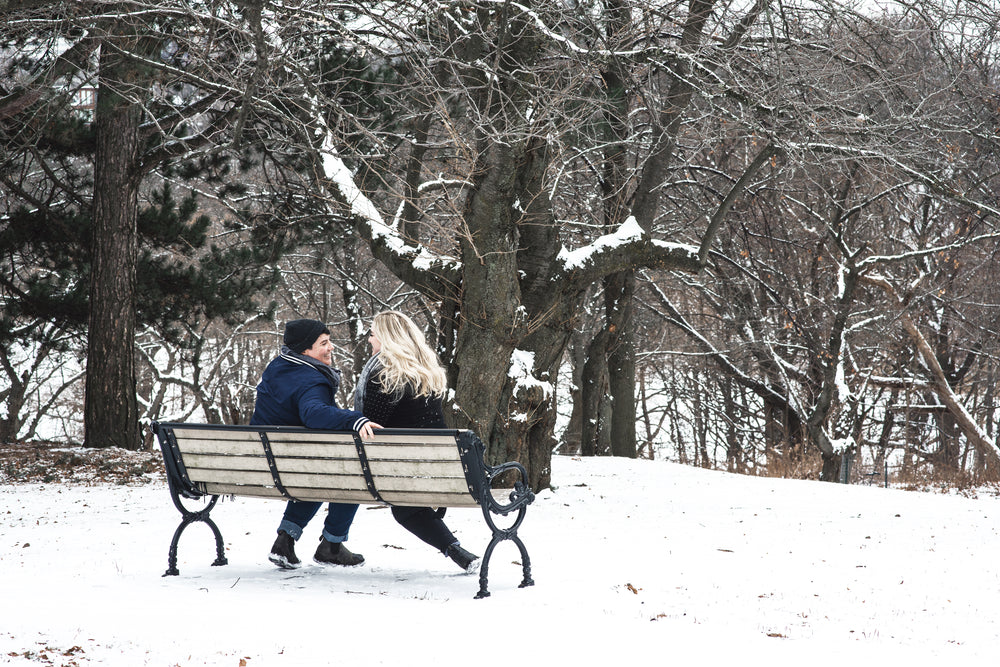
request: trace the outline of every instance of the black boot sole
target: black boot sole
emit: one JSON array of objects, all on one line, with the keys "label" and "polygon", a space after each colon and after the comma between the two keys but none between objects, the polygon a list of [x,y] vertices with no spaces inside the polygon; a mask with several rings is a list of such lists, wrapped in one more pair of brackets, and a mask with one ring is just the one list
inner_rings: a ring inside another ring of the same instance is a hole
[{"label": "black boot sole", "polygon": [[320,560],[314,557],[314,562],[321,565],[333,567],[358,567],[365,564],[365,560],[355,563],[344,563],[329,561]]}]

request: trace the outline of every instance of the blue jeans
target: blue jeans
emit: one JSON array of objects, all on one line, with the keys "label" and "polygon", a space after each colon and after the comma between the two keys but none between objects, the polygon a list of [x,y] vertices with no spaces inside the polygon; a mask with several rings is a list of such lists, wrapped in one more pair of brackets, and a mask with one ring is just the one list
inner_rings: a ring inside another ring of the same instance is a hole
[{"label": "blue jeans", "polygon": [[[359,506],[355,504],[329,503],[328,513],[324,524],[323,537],[330,542],[342,542],[347,540],[349,530]],[[315,515],[321,507],[322,502],[289,501],[278,529],[287,532],[296,542],[301,536],[304,528]]]}]

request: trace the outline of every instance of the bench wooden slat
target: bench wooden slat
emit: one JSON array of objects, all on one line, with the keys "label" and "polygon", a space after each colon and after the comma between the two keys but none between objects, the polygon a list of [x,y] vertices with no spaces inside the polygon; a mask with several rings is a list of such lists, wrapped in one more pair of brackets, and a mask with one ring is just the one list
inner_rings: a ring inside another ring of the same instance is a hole
[{"label": "bench wooden slat", "polygon": [[354,448],[354,438],[352,434],[330,433],[325,433],[306,430],[292,432],[278,431],[270,431],[267,433],[268,439],[272,444],[279,443],[301,443],[305,444],[318,443],[327,445],[332,444],[347,444]]},{"label": "bench wooden slat", "polygon": [[239,470],[269,472],[268,462],[262,452],[257,456],[238,456],[232,455],[224,456],[208,454],[198,454],[190,453],[186,454],[184,460],[189,469]]},{"label": "bench wooden slat", "polygon": [[[287,473],[297,473],[342,474],[364,476],[358,459],[320,459],[276,458],[276,465],[282,478]],[[262,453],[258,456],[216,456],[204,454],[186,454],[185,460],[189,469],[214,470],[249,471],[267,472],[270,477],[270,469],[266,458]],[[415,470],[414,474],[423,474]]]},{"label": "bench wooden slat", "polygon": [[272,451],[275,457],[303,457],[349,459],[357,459],[357,450],[353,442],[348,444],[338,443],[309,443],[293,441],[274,441],[269,438]]},{"label": "bench wooden slat", "polygon": [[459,451],[453,439],[449,447],[442,446],[424,447],[417,445],[394,444],[390,445],[371,443],[365,443],[365,451],[369,461],[382,460],[422,460],[445,461],[460,461]]},{"label": "bench wooden slat", "polygon": [[464,478],[436,478],[414,477],[383,477],[376,478],[376,487],[382,496],[395,491],[418,492],[468,493],[468,486]]},{"label": "bench wooden slat", "polygon": [[283,481],[287,473],[310,473],[352,475],[363,477],[363,472],[359,461],[356,456],[352,459],[345,458],[341,459],[324,459],[302,458],[281,457],[275,456],[275,464]]},{"label": "bench wooden slat", "polygon": [[259,472],[227,469],[221,470],[217,469],[188,467],[188,475],[193,483],[228,483],[241,484],[249,486],[274,486],[273,478],[269,471]]},{"label": "bench wooden slat", "polygon": [[369,460],[370,468],[373,475],[377,479],[382,476],[413,476],[436,477],[453,477],[465,480],[464,470],[460,462],[444,461],[383,461]]},{"label": "bench wooden slat", "polygon": [[[341,490],[336,493],[335,497],[321,489],[292,487],[287,489],[294,498],[305,501],[326,502],[340,502],[364,504],[376,504],[375,500],[366,492],[350,492]],[[275,487],[251,486],[232,484],[209,483],[204,485],[205,493],[213,495],[232,495],[270,499],[286,499]]]},{"label": "bench wooden slat", "polygon": [[192,454],[212,454],[243,455],[250,456],[259,454],[264,455],[260,439],[248,440],[226,440],[208,439],[200,437],[194,437],[182,438],[179,434],[175,434],[180,452],[185,455]]},{"label": "bench wooden slat", "polygon": [[[347,490],[351,491],[360,490],[368,491],[364,477],[359,475],[311,474],[291,473],[281,476],[282,484],[286,487],[298,486],[310,488],[328,488],[332,491]],[[262,486],[271,487],[275,486],[273,478],[269,472],[258,472],[242,470],[225,470],[189,468],[188,473],[193,482],[202,483],[241,484],[247,486]]]},{"label": "bench wooden slat", "polygon": [[426,507],[479,507],[478,503],[466,492],[462,494],[454,494],[398,491],[396,492],[385,492],[381,494],[384,500],[392,505]]},{"label": "bench wooden slat", "polygon": [[374,440],[364,442],[366,449],[374,445],[395,445],[418,444],[433,447],[438,447],[455,448],[455,435],[386,434],[378,430],[374,430],[375,436]]},{"label": "bench wooden slat", "polygon": [[295,498],[302,501],[325,502],[369,504],[379,504],[367,491],[363,492],[358,492],[338,491],[335,497],[322,489],[293,487],[288,489],[289,493]]},{"label": "bench wooden slat", "polygon": [[200,485],[204,490],[206,494],[223,496],[226,495],[244,496],[269,499],[284,499],[284,497],[278,489],[274,487],[256,486],[250,486],[239,484],[205,483]]},{"label": "bench wooden slat", "polygon": [[360,475],[330,475],[307,473],[290,473],[281,475],[282,484],[287,488],[295,487],[312,488],[328,488],[332,490],[362,491],[369,492],[365,478]]},{"label": "bench wooden slat", "polygon": [[[479,508],[478,504],[467,494],[418,493],[412,492],[392,492],[382,498],[395,505],[424,507],[458,507]],[[298,500],[320,502],[342,502],[364,504],[379,504],[366,492],[356,492],[338,491],[334,496],[322,489],[291,487],[287,491]],[[275,487],[252,486],[232,484],[209,483],[204,485],[205,492],[212,495],[233,495],[266,499],[284,499],[281,494]]]},{"label": "bench wooden slat", "polygon": [[250,430],[239,430],[190,428],[176,427],[173,432],[178,441],[183,440],[239,441],[260,442],[260,436],[256,431]]}]

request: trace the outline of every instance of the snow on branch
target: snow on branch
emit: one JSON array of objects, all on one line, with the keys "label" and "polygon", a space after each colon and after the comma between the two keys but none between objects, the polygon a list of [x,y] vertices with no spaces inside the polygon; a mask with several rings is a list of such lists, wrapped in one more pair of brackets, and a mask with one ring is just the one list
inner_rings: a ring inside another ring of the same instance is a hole
[{"label": "snow on branch", "polygon": [[906,260],[940,253],[962,248],[982,241],[993,240],[1000,238],[1000,232],[990,232],[967,238],[963,238],[955,242],[937,245],[921,249],[912,250],[894,255],[872,255],[858,262],[857,267],[866,270],[870,267],[891,262],[901,262]]},{"label": "snow on branch", "polygon": [[[360,235],[368,241],[374,255],[404,281],[429,293],[442,293],[444,284],[453,284],[458,281],[455,275],[461,264],[455,259],[433,253],[425,245],[408,243],[398,230],[386,224],[376,206],[355,183],[354,177],[337,150],[334,135],[323,115],[319,101],[315,96],[308,96],[310,115],[317,127],[317,135],[320,139],[319,158],[322,176],[320,185],[347,207]],[[281,44],[280,33],[275,23],[275,17],[269,14],[260,22],[265,39],[274,46]]]},{"label": "snow on branch", "polygon": [[[605,258],[623,251],[629,251],[630,263],[636,266],[652,266],[669,264],[671,268],[682,268],[692,270],[700,268],[698,247],[649,239],[634,216],[629,216],[619,228],[611,233],[603,235],[587,245],[575,250],[569,250],[563,246],[556,258],[566,273],[577,271],[597,269]],[[644,254],[640,253],[641,248],[650,251]]]},{"label": "snow on branch", "polygon": [[[489,0],[494,3],[516,8],[531,20],[542,35],[562,45],[572,53],[595,55],[603,58],[635,56],[644,52],[644,48],[636,49],[612,50],[596,48],[592,46],[582,46],[559,32],[557,28],[550,27],[537,11],[524,4],[507,0]],[[693,64],[697,64],[696,60],[689,54],[681,52],[671,52],[670,54],[673,58],[686,60]]]},{"label": "snow on branch", "polygon": [[533,390],[540,392],[540,400],[546,400],[554,394],[554,387],[550,382],[539,380],[533,376],[535,361],[534,352],[517,349],[512,352],[510,368],[507,375],[515,382],[514,396],[520,396]]},{"label": "snow on branch", "polygon": [[411,244],[396,230],[386,224],[377,208],[355,183],[353,175],[337,151],[333,137],[321,114],[315,113],[315,117],[323,134],[320,153],[325,184],[335,189],[341,201],[348,206],[350,213],[363,237],[370,240],[374,250],[376,246],[389,254],[389,258],[397,268],[399,264],[404,263],[414,270],[421,272],[432,270],[456,271],[460,264],[455,259],[433,253],[421,244]]},{"label": "snow on branch", "polygon": [[[548,26],[542,18],[532,9],[520,3],[514,2],[507,0],[494,0],[496,2],[515,7],[532,19],[540,32],[547,37],[564,45],[571,51],[577,53],[598,53],[604,55],[610,54],[610,52],[589,48],[582,47],[566,37],[560,34]],[[631,52],[620,54],[625,55]]]},{"label": "snow on branch", "polygon": [[592,243],[574,251],[568,251],[564,246],[557,257],[567,271],[578,269],[593,261],[594,256],[603,250],[617,247],[643,239],[644,232],[634,216],[630,216],[617,231],[600,237]]}]

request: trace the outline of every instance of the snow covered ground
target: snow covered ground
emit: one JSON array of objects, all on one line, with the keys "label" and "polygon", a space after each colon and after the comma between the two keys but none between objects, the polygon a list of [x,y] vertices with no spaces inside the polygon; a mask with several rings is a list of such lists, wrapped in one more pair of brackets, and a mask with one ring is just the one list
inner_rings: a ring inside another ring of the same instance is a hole
[{"label": "snow covered ground", "polygon": [[[180,518],[162,481],[140,487],[0,484],[0,665],[224,666],[377,665],[623,664],[724,665],[996,665],[1000,647],[1000,500],[982,493],[979,498],[810,482],[743,477],[661,462],[557,457],[553,463],[557,488],[540,494],[521,529],[533,566],[534,587],[521,589],[517,550],[509,542],[497,549],[490,571],[491,598],[474,600],[479,583],[398,527],[385,509],[361,509],[348,544],[368,559],[359,569],[327,569],[310,562],[320,520],[309,526],[297,549],[307,564],[295,572],[279,571],[265,561],[283,505],[279,502],[243,499],[221,502],[213,513],[226,541],[229,566],[211,567],[215,546],[205,525],[190,526],[180,543],[179,577],[164,577],[169,540]],[[490,536],[478,510],[450,510],[447,519],[466,547],[480,554]]]}]

